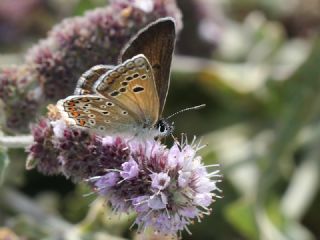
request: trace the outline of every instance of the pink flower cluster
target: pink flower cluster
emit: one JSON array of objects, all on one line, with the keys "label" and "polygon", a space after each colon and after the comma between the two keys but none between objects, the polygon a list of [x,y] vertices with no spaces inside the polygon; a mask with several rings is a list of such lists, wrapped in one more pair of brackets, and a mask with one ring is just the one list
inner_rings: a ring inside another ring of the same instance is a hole
[{"label": "pink flower cluster", "polygon": [[135,222],[140,232],[147,228],[151,228],[160,233],[175,234],[184,230],[189,231],[188,226],[195,219],[200,220],[205,215],[210,214],[210,206],[214,201],[220,191],[216,184],[220,181],[219,171],[216,165],[204,166],[201,158],[197,153],[202,147],[194,141],[189,145],[185,139],[180,142],[175,142],[170,149],[158,141],[152,139],[146,140],[135,138],[128,139],[116,136],[98,136],[83,130],[69,128],[63,120],[51,121],[44,119],[33,129],[35,142],[29,149],[29,166],[36,166],[40,172],[47,174],[62,174],[76,181],[86,181],[98,195],[106,198],[114,210],[118,212],[129,212],[134,211],[137,215]]}]

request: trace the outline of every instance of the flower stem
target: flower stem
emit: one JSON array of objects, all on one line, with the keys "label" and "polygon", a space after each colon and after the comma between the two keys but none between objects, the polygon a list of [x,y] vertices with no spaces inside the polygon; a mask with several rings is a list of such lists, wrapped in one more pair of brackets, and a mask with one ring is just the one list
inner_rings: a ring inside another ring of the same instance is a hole
[{"label": "flower stem", "polygon": [[33,136],[31,135],[24,135],[22,136],[0,136],[0,145],[1,145],[8,148],[23,148],[28,146],[32,144],[33,142]]}]

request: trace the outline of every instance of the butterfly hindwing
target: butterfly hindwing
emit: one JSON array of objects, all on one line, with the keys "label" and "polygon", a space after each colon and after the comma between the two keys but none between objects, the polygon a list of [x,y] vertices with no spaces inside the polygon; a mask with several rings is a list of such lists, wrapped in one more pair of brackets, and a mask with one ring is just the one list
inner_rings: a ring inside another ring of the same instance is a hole
[{"label": "butterfly hindwing", "polygon": [[82,74],[77,83],[77,85],[74,92],[74,95],[79,95],[92,94],[94,93],[93,88],[92,90],[94,84],[98,79],[100,76],[104,74],[108,71],[114,68],[114,66],[108,65],[96,65],[91,68],[84,73]]},{"label": "butterfly hindwing", "polygon": [[152,67],[156,85],[158,95],[160,104],[159,109],[159,115],[161,115],[164,107],[168,91],[170,80],[170,69],[175,42],[176,35],[175,31],[175,24],[174,19],[168,17],[166,18],[162,18],[152,23],[145,28],[138,32],[124,48],[121,53],[120,57],[120,61],[123,62],[126,60],[131,58],[136,55],[141,54],[145,55]]},{"label": "butterfly hindwing", "polygon": [[95,83],[94,88],[97,93],[111,100],[123,108],[129,109],[134,113],[137,118],[136,120],[142,124],[146,124],[152,127],[159,118],[159,101],[151,67],[148,61],[144,55],[140,54],[130,59],[119,65],[105,74]]},{"label": "butterfly hindwing", "polygon": [[138,124],[135,119],[134,114],[129,110],[121,107],[106,98],[95,95],[83,95],[79,96],[71,96],[65,99],[58,101],[57,106],[60,111],[63,115],[64,119],[71,125],[90,129],[95,130],[101,132],[115,133],[134,132],[135,128]]}]

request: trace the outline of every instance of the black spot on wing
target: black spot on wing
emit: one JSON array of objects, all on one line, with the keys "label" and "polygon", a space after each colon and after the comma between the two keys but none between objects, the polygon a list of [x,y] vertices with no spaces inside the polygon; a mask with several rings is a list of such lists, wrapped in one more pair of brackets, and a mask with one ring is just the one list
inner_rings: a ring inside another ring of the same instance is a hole
[{"label": "black spot on wing", "polygon": [[114,92],[110,93],[110,96],[114,97],[119,95],[120,93],[117,91],[112,91]]},{"label": "black spot on wing", "polygon": [[133,88],[133,92],[138,93],[139,92],[144,91],[144,88],[140,86],[136,86]]}]

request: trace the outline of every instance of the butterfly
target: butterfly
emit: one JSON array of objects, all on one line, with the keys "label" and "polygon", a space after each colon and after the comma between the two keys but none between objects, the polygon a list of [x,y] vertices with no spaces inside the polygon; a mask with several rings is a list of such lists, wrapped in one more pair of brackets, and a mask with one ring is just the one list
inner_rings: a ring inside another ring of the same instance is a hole
[{"label": "butterfly", "polygon": [[116,66],[102,65],[98,65],[93,67],[84,73],[79,79],[73,95],[58,101],[57,106],[62,116],[71,126],[75,126],[109,134],[125,134],[137,136],[165,136],[171,133],[173,129],[172,125],[168,123],[161,117],[167,96],[170,80],[170,70],[176,35],[175,22],[171,17],[165,17],[157,20],[141,30],[127,44],[122,50],[119,59],[120,64]]}]

